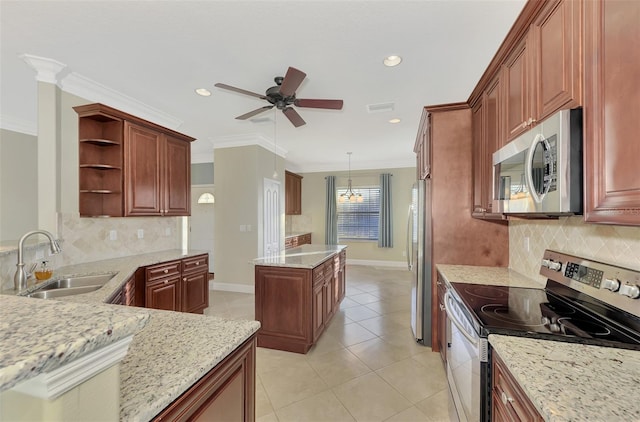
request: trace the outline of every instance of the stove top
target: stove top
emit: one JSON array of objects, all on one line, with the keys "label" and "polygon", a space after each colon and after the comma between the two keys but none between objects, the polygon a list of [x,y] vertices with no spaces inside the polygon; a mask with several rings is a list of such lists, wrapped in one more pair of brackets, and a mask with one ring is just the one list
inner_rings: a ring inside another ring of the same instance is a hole
[{"label": "stove top", "polygon": [[466,307],[466,311],[480,337],[485,337],[490,333],[525,336],[640,350],[640,272],[549,250],[545,250],[539,273],[549,278],[545,288],[528,288],[459,283],[453,283],[453,290]]}]

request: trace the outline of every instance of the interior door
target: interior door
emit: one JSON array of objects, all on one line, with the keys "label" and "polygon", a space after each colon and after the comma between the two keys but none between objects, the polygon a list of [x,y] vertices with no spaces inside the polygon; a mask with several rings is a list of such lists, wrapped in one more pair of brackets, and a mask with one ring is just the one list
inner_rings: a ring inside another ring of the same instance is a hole
[{"label": "interior door", "polygon": [[215,194],[214,185],[192,185],[191,190],[191,215],[189,218],[189,233],[188,240],[190,249],[195,249],[209,252],[209,272],[214,272],[214,234],[215,204],[198,204],[198,199],[202,193],[208,192]]},{"label": "interior door", "polygon": [[280,216],[280,182],[270,179],[264,179],[263,206],[263,222],[264,256],[274,255],[279,253],[281,249]]}]

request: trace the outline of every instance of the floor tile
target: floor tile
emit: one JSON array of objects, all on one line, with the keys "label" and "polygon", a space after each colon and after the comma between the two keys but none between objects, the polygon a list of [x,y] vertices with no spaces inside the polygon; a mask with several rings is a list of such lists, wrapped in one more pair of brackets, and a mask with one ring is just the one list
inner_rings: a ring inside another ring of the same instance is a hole
[{"label": "floor tile", "polygon": [[380,315],[375,311],[370,309],[363,305],[359,305],[361,306],[351,307],[344,310],[344,314],[350,319],[357,322],[358,321],[378,316]]},{"label": "floor tile", "polygon": [[368,330],[379,336],[385,335],[389,335],[406,332],[409,325],[409,318],[404,323],[400,323],[394,320],[389,318],[389,314],[384,316],[378,316],[357,321],[362,326]]},{"label": "floor tile", "polygon": [[416,407],[422,411],[427,417],[427,421],[434,422],[458,422],[459,420],[453,404],[453,400],[450,394],[448,387],[430,397],[416,404]]},{"label": "floor tile", "polygon": [[428,421],[427,416],[417,408],[413,406],[389,418],[384,422],[417,422]]},{"label": "floor tile", "polygon": [[350,295],[349,299],[358,303],[362,305],[367,305],[365,304],[376,302],[380,300],[380,298],[369,293],[361,293],[363,294],[354,295]]},{"label": "floor tile", "polygon": [[447,388],[447,381],[440,376],[434,376],[431,371],[414,360],[409,358],[393,364],[376,371],[384,380],[392,386],[411,402],[415,404]]},{"label": "floor tile", "polygon": [[280,409],[276,413],[280,422],[305,422],[309,421],[318,422],[350,422],[355,420],[344,406],[330,390],[323,392]]},{"label": "floor tile", "polygon": [[377,336],[360,325],[355,322],[344,324],[345,325],[330,325],[325,334],[329,334],[346,346],[351,346],[368,340],[375,339]]},{"label": "floor tile", "polygon": [[276,411],[283,407],[298,401],[305,399],[328,389],[327,385],[307,362],[304,361],[293,364],[268,371],[260,373],[260,378],[271,403],[273,407]]},{"label": "floor tile", "polygon": [[403,397],[380,377],[374,373],[370,373],[341,385],[333,388],[335,394],[357,421],[364,421],[369,422],[382,421],[410,407],[411,403]]},{"label": "floor tile", "polygon": [[262,417],[275,412],[258,375],[256,381],[256,418]]},{"label": "floor tile", "polygon": [[353,354],[349,351],[345,349],[340,350],[309,358],[308,362],[325,382],[331,387],[341,384],[370,372],[372,370],[368,367]]},{"label": "floor tile", "polygon": [[394,363],[410,357],[410,353],[402,348],[393,345],[386,342],[381,339],[376,337],[376,338],[351,346],[347,349],[354,354],[370,368],[376,370],[390,365]]}]

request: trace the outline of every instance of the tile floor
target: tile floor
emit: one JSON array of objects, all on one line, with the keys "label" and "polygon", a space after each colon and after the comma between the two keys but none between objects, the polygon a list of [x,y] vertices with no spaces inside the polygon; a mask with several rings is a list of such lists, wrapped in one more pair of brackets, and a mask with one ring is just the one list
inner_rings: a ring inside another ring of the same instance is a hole
[{"label": "tile floor", "polygon": [[[394,268],[348,265],[347,270],[347,293],[338,311],[316,345],[305,355],[262,348],[257,350],[256,418],[257,422],[286,421],[407,421],[457,421],[448,388],[444,369],[439,354],[414,342],[410,327],[410,272]],[[254,296],[250,294],[216,291],[211,291],[210,305],[205,314],[229,318],[254,319]]]}]

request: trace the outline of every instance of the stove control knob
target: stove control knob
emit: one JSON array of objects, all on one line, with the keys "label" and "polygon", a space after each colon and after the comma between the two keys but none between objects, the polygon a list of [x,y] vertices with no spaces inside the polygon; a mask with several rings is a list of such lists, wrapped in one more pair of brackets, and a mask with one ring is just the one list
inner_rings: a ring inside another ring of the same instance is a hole
[{"label": "stove control knob", "polygon": [[547,267],[548,268],[551,261],[547,259],[543,259],[541,263],[541,264],[543,267]]},{"label": "stove control knob", "polygon": [[562,267],[562,263],[560,262],[556,262],[550,261],[548,265],[548,268],[555,271],[560,271]]},{"label": "stove control knob", "polygon": [[620,282],[617,278],[614,278],[610,279],[605,279],[603,284],[603,288],[607,289],[613,292],[617,292],[620,287]]},{"label": "stove control knob", "polygon": [[627,296],[633,299],[637,299],[640,295],[640,287],[638,287],[638,285],[627,284],[620,286],[619,294]]}]

